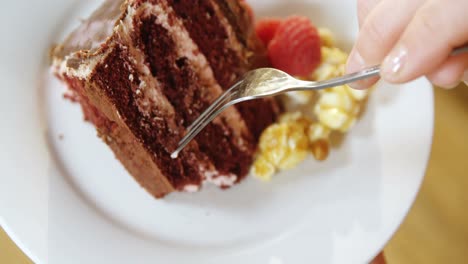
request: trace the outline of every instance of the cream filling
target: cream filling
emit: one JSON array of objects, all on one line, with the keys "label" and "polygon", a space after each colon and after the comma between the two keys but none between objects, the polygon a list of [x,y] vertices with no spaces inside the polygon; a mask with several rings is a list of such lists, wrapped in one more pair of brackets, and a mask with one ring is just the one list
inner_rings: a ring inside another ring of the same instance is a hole
[{"label": "cream filling", "polygon": [[228,187],[233,186],[237,179],[237,176],[233,174],[229,174],[227,175],[218,175],[220,176],[210,178],[207,182],[211,183],[219,187]]},{"label": "cream filling", "polygon": [[[174,15],[175,19],[171,20],[172,24],[169,23],[169,13],[175,14],[171,7],[160,4],[152,5],[145,3],[144,6],[148,13],[156,16],[156,22],[167,30],[173,38],[176,45],[176,49],[178,57],[186,57],[191,66],[199,75],[201,82],[207,87],[211,87],[209,95],[214,96],[209,100],[213,100],[221,94],[222,90],[215,80],[214,74],[205,56],[200,51],[198,47],[191,38],[182,21]],[[246,152],[247,148],[246,143],[242,137],[243,132],[247,131],[245,123],[238,112],[233,108],[225,111],[222,115],[228,122],[228,124],[238,141],[236,145]],[[232,186],[237,179],[237,175],[231,174],[222,175],[217,170],[204,170],[205,180],[218,186]],[[220,119],[215,119],[213,123],[222,124]],[[235,126],[230,124],[236,124]]]},{"label": "cream filling", "polygon": [[205,178],[203,184],[209,183],[219,187],[229,187],[234,185],[237,180],[237,176],[233,174],[220,175],[219,173],[212,171],[208,171],[201,167],[199,167],[200,171],[202,171]]},{"label": "cream filling", "polygon": [[237,38],[237,36],[234,30],[228,20],[224,15],[220,8],[216,2],[217,1],[211,1],[212,4],[214,8],[215,13],[221,24],[225,29],[227,34],[229,46],[236,52],[238,57],[241,58],[245,57],[244,56],[244,51],[242,46]]},{"label": "cream filling", "polygon": [[[146,116],[151,116],[151,114],[156,114],[156,120],[158,115],[167,115],[172,116],[175,114],[175,110],[172,106],[169,101],[167,101],[159,88],[162,85],[153,77],[149,68],[145,63],[145,57],[142,51],[132,45],[130,35],[134,28],[133,22],[135,16],[139,15],[141,9],[137,10],[129,5],[127,9],[127,15],[120,23],[117,32],[128,45],[132,63],[138,72],[138,85],[137,89],[133,91],[135,93],[136,103],[141,113]],[[166,113],[154,113],[153,105],[158,105],[160,109],[164,109]],[[171,126],[175,132],[176,123],[169,123],[169,129]],[[134,81],[135,77],[131,73],[128,77],[130,81]]]},{"label": "cream filling", "polygon": [[102,45],[119,27],[115,25],[118,20],[121,13],[120,7],[126,0],[107,0],[88,19],[83,21],[79,27],[71,33],[62,46],[57,47],[54,51],[54,55],[52,63],[52,68],[55,73],[63,77],[66,75],[76,77],[80,79],[86,79],[93,71],[96,66],[107,54],[95,55]]},{"label": "cream filling", "polygon": [[[145,63],[145,57],[143,52],[132,44],[131,45],[130,33],[133,29],[133,17],[138,16],[143,12],[147,13],[153,9],[153,5],[145,3],[136,10],[133,7],[129,6],[128,15],[121,23],[122,30],[122,34],[129,45],[131,50],[130,51],[133,57],[132,59],[139,72],[139,87],[134,91],[136,95],[138,108],[143,114],[148,115],[152,112],[152,106],[157,105],[164,105],[163,109],[169,109],[169,114],[174,116],[175,110],[173,107],[163,94],[159,88],[160,86],[159,82],[153,77],[149,68]],[[201,173],[208,172],[214,175],[219,174],[211,163],[209,164],[201,164],[199,165]],[[184,187],[184,191],[189,192],[196,192],[201,187],[191,184]],[[160,5],[156,9],[161,13],[160,17],[164,17],[167,27],[167,14]],[[171,122],[170,126],[176,126],[176,124]],[[133,76],[129,76],[129,78],[136,78]],[[154,118],[158,118],[156,114]]]},{"label": "cream filling", "polygon": [[[68,76],[73,77],[80,78],[78,79],[84,80],[88,78],[91,74],[97,65],[102,59],[108,55],[110,51],[107,51],[106,53],[94,56],[90,58],[82,59],[80,54],[82,52],[73,53],[75,54],[68,55],[63,58],[54,57],[52,63],[52,71],[62,77]],[[79,67],[73,67],[70,65],[74,61]]]},{"label": "cream filling", "polygon": [[[91,50],[95,50],[99,49],[101,43],[105,41],[107,37],[111,36],[114,30],[115,20],[97,20],[95,21],[85,22],[82,26],[77,29],[77,31],[72,34],[70,38],[67,42],[74,47],[84,47],[82,49]],[[94,36],[96,40],[92,37]]]},{"label": "cream filling", "polygon": [[71,33],[65,41],[63,47],[57,55],[61,57],[77,52],[81,50],[85,50],[92,54],[99,50],[101,44],[106,42],[107,38],[111,36],[115,29],[115,25],[118,21],[122,13],[121,11],[121,7],[125,2],[125,0],[107,0],[86,20],[82,21],[81,25]]},{"label": "cream filling", "polygon": [[188,184],[190,185],[186,185],[183,189],[184,192],[193,193],[198,192],[200,190],[200,186],[196,185]]}]

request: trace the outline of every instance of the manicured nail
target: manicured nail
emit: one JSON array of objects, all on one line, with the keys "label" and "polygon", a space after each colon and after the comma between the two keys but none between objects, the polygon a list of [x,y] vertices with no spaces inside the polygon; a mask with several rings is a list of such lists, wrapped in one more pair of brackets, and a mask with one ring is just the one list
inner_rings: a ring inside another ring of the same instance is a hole
[{"label": "manicured nail", "polygon": [[347,74],[359,71],[365,68],[365,63],[362,57],[358,51],[357,50],[353,50],[350,55],[347,62],[346,68],[346,72]]},{"label": "manicured nail", "polygon": [[[356,72],[362,70],[366,67],[365,63],[362,57],[358,51],[357,50],[353,50],[350,55],[346,66],[346,72],[347,74]],[[356,89],[364,89],[368,87],[368,86],[365,81],[359,81],[349,84],[350,87]]]},{"label": "manicured nail", "polygon": [[408,53],[406,48],[403,46],[399,46],[393,50],[384,60],[381,68],[382,74],[386,79],[391,81],[394,80],[396,81],[400,76],[401,75],[406,63]]},{"label": "manicured nail", "polygon": [[441,85],[440,87],[444,89],[448,89],[446,90],[452,89],[458,86],[459,84],[460,86],[460,82],[457,82],[452,84],[446,85]]}]

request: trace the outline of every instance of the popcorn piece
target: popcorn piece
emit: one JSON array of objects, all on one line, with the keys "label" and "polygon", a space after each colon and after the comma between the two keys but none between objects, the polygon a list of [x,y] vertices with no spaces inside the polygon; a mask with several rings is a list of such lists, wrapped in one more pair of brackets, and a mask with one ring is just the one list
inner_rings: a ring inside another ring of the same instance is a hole
[{"label": "popcorn piece", "polygon": [[287,155],[285,159],[284,159],[277,165],[279,169],[283,170],[290,169],[294,168],[295,167],[300,163],[307,157],[308,151],[303,149],[297,149],[293,151],[292,151]]},{"label": "popcorn piece", "polygon": [[292,91],[294,92],[289,92],[285,94],[288,98],[286,98],[290,100],[294,103],[299,104],[306,104],[312,101],[314,97],[315,93],[312,91]]},{"label": "popcorn piece", "polygon": [[308,129],[308,137],[310,142],[313,143],[319,140],[328,140],[331,132],[331,130],[327,127],[320,123],[313,123],[315,124],[311,124]]},{"label": "popcorn piece", "polygon": [[351,113],[352,115],[356,117],[360,114],[361,110],[361,108],[362,102],[358,102],[360,103],[356,104],[352,112]]},{"label": "popcorn piece", "polygon": [[321,123],[314,123],[309,126],[308,131],[308,136],[310,143],[310,149],[315,159],[321,161],[325,160],[328,156],[330,151],[330,141],[329,139],[331,131],[330,129]]},{"label": "popcorn piece", "polygon": [[355,103],[351,96],[349,94],[345,92],[340,92],[332,91],[330,92],[326,92],[322,94],[318,102],[322,108],[338,108],[344,111],[345,112],[351,112],[354,107]]},{"label": "popcorn piece", "polygon": [[369,94],[369,90],[359,90],[351,88],[350,87],[346,85],[347,91],[352,97],[353,99],[357,101],[361,101],[365,99]]},{"label": "popcorn piece", "polygon": [[336,68],[335,73],[336,74],[338,75],[336,76],[341,76],[345,74],[345,64],[341,64],[343,65],[340,65]]},{"label": "popcorn piece", "polygon": [[285,159],[289,153],[288,152],[287,142],[286,144],[279,145],[273,148],[266,150],[262,153],[262,156],[270,163],[275,165],[281,163],[281,161]]},{"label": "popcorn piece", "polygon": [[343,127],[348,123],[350,118],[348,114],[340,109],[338,108],[323,108],[319,105],[317,105],[315,109],[315,112],[320,122],[326,126],[333,130],[339,130]]},{"label": "popcorn piece", "polygon": [[320,92],[320,96],[314,109],[315,114],[321,123],[327,126],[333,130],[339,131],[343,133],[349,131],[355,124],[360,111],[362,102],[368,95],[369,91],[363,91],[355,90],[346,85],[342,85],[325,90]]},{"label": "popcorn piece", "polygon": [[329,29],[325,28],[319,28],[318,31],[321,41],[322,46],[331,47],[333,47],[335,42],[333,33]]},{"label": "popcorn piece", "polygon": [[322,81],[330,79],[334,77],[336,77],[336,67],[333,65],[325,63],[322,63],[316,70],[312,75],[312,79],[316,81]]},{"label": "popcorn piece", "polygon": [[327,159],[329,155],[330,149],[330,144],[328,140],[324,140],[323,139],[316,141],[312,144],[311,145],[311,151],[315,159],[319,161],[323,161]]},{"label": "popcorn piece", "polygon": [[[314,121],[306,116],[306,110],[286,113],[280,116],[277,122],[265,130],[260,139],[260,152],[253,169],[255,175],[264,180],[269,180],[276,171],[293,168],[303,161],[310,152],[316,160],[323,161],[329,156],[331,147],[330,136],[333,131],[344,133],[350,130],[356,122],[362,107],[369,95],[369,90],[355,90],[346,85],[343,85],[316,92],[293,92],[284,97],[287,105],[289,100],[298,105],[307,107],[312,103],[316,103],[313,109]],[[321,61],[318,67],[307,75],[299,74],[308,80],[321,81],[343,75],[345,71],[345,66],[348,55],[334,46],[333,34],[328,29],[322,28],[317,31],[321,42],[320,53]],[[299,58],[300,47],[294,46],[296,53],[290,54],[279,48],[288,48],[289,46],[282,46],[275,42],[276,34],[270,45],[281,59],[288,63]],[[299,36],[305,24],[305,19],[300,17],[291,17],[288,25],[283,29],[283,33],[291,33],[296,26],[298,29],[295,35]],[[283,36],[280,43],[289,44],[298,39],[288,36]]]},{"label": "popcorn piece", "polygon": [[306,126],[311,123],[311,120],[305,116],[304,115],[303,113],[299,111],[294,111],[296,112],[288,112],[283,114],[278,118],[278,122],[281,123],[291,123],[296,122]]},{"label": "popcorn piece", "polygon": [[287,139],[289,128],[287,124],[278,123],[280,124],[273,124],[266,128],[262,134],[259,141],[259,149],[263,152],[270,151],[275,148],[282,148],[287,146]]},{"label": "popcorn piece", "polygon": [[308,148],[308,142],[309,144],[308,138],[306,132],[309,123],[302,122],[305,120],[298,120],[298,121],[288,124],[289,128],[288,141],[288,149],[291,150],[307,150]]},{"label": "popcorn piece", "polygon": [[347,59],[348,55],[340,49],[335,47],[331,48],[326,47],[322,47],[322,54],[324,57],[323,62],[331,64],[337,66],[341,65],[346,64]]},{"label": "popcorn piece", "polygon": [[270,181],[272,176],[273,176],[276,171],[275,167],[262,156],[261,156],[256,159],[256,160],[253,165],[252,170],[253,175],[254,175],[258,178],[264,181]]},{"label": "popcorn piece", "polygon": [[338,93],[345,95],[349,94],[348,93],[348,89],[347,86],[343,85],[339,86],[337,86],[330,88],[324,91]]},{"label": "popcorn piece", "polygon": [[349,118],[345,124],[341,127],[340,127],[339,131],[343,133],[345,133],[349,131],[356,123],[357,121],[357,117],[355,116],[353,116]]},{"label": "popcorn piece", "polygon": [[[292,112],[280,116],[278,123],[269,126],[262,134],[260,138],[259,148],[260,150],[259,156],[254,164],[253,174],[261,178],[268,178],[266,175],[272,171],[285,169],[289,169],[294,167],[306,158],[309,151],[309,141],[307,131],[311,123],[312,122],[300,112]],[[264,164],[267,163],[273,167],[273,169]]]},{"label": "popcorn piece", "polygon": [[340,76],[344,73],[344,66],[347,60],[347,54],[338,48],[321,46],[321,50],[322,62],[315,71],[311,74],[311,79],[318,81],[328,80],[329,79]]}]

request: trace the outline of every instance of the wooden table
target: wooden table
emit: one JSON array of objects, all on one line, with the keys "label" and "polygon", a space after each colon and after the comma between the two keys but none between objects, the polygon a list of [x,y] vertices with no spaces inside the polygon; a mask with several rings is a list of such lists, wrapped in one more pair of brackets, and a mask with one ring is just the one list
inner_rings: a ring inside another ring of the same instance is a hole
[{"label": "wooden table", "polygon": [[448,91],[440,89],[435,89],[435,124],[434,139],[431,156],[425,179],[420,192],[413,207],[408,216],[385,250],[389,263],[416,263],[430,264],[449,263],[468,263],[468,128],[468,87],[463,85],[453,90]]},{"label": "wooden table", "polygon": [[[435,110],[436,116],[434,140],[431,157],[425,180],[420,193],[409,215],[393,238],[384,250],[389,263],[410,264],[468,263],[468,197],[468,88],[463,85],[453,90],[447,91],[440,89],[435,89]],[[32,263],[11,241],[4,232],[0,230],[0,263],[15,264],[25,264]]]}]

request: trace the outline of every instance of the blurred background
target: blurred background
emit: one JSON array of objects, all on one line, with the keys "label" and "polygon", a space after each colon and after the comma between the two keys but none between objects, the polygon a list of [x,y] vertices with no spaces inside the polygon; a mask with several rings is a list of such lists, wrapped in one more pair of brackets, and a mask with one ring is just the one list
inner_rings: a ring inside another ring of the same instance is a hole
[{"label": "blurred background", "polygon": [[[385,253],[388,263],[410,264],[468,263],[468,213],[467,209],[468,201],[468,138],[468,87],[461,85],[454,90],[446,90],[435,88],[435,129],[431,156],[422,188],[409,214],[397,232],[385,248]],[[0,263],[11,264],[27,264],[32,263],[16,246],[0,227]]]}]

